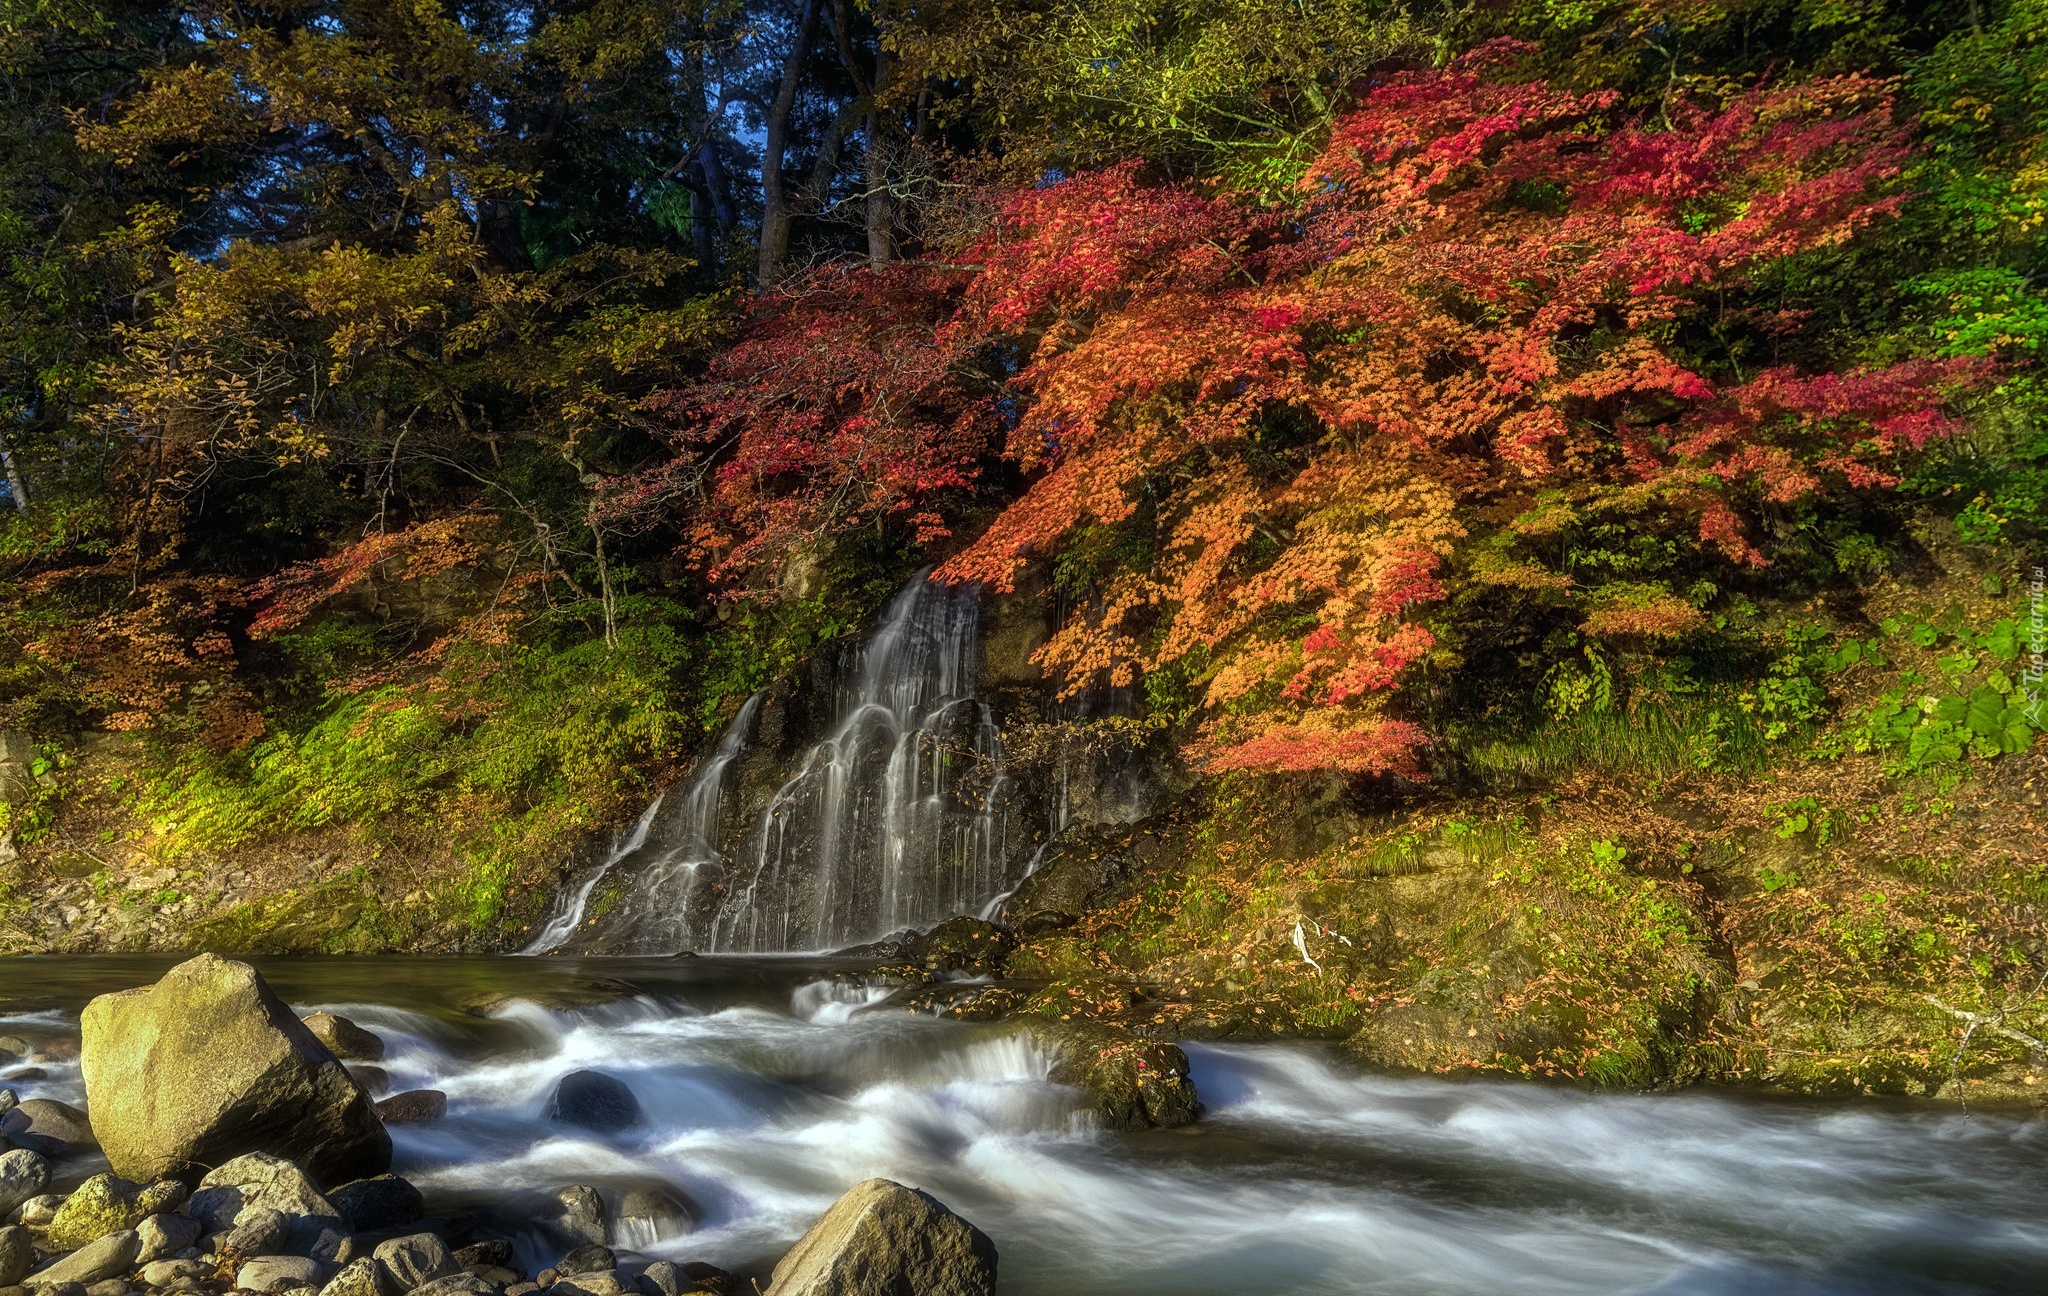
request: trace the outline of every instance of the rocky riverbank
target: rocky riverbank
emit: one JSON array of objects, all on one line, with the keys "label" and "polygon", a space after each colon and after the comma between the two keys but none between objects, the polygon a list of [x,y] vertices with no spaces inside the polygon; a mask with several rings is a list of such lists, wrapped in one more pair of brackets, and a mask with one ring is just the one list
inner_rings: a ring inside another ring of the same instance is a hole
[{"label": "rocky riverbank", "polygon": [[[432,1219],[423,1193],[391,1170],[391,1141],[384,1124],[438,1119],[447,1102],[431,1090],[372,1099],[383,1042],[345,1017],[323,1013],[299,1020],[251,966],[207,954],[180,965],[152,986],[98,997],[84,1010],[78,1059],[88,1094],[85,1108],[0,1092],[0,1296],[129,1296],[133,1293],[317,1293],[321,1296],[674,1296],[765,1291],[772,1296],[988,1296],[998,1261],[992,1240],[926,1193],[880,1178],[860,1183],[829,1209],[769,1274],[735,1274],[704,1262],[646,1261],[625,1244],[663,1216],[689,1216],[680,1195],[647,1191],[616,1201],[587,1184],[545,1192],[507,1185],[499,1202]],[[635,1094],[619,1080],[593,1070],[564,1076],[549,1102],[548,1117],[566,1127],[603,1133],[633,1126],[641,1116]],[[62,1194],[51,1188],[103,1160],[107,1166]]]}]

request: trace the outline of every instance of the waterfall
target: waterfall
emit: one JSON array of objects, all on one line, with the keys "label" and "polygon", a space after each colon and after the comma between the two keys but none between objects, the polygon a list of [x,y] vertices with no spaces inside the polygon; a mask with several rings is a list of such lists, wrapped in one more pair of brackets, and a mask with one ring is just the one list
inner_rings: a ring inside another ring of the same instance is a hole
[{"label": "waterfall", "polygon": [[893,599],[867,640],[842,663],[829,734],[805,751],[755,815],[741,816],[731,767],[747,758],[763,696],[749,698],[683,792],[651,805],[624,843],[565,894],[560,910],[526,952],[655,953],[834,949],[980,909],[1021,879],[1012,857],[1003,743],[993,711],[978,695],[979,589],[938,584],[921,574]]},{"label": "waterfall", "polygon": [[921,576],[893,600],[841,688],[834,731],[806,754],[795,774],[774,792],[752,837],[751,874],[729,892],[705,936],[707,950],[831,949],[970,911],[1005,885],[1008,866],[1002,740],[990,708],[974,695],[979,631],[979,589],[938,585]]},{"label": "waterfall", "polygon": [[745,701],[696,773],[678,804],[674,824],[665,826],[655,849],[649,850],[649,837],[668,795],[659,796],[639,818],[628,838],[581,881],[557,914],[523,953],[540,954],[563,949],[582,927],[593,891],[621,864],[633,860],[634,883],[603,916],[606,929],[629,928],[637,949],[680,948],[673,938],[685,933],[698,875],[705,865],[719,863],[720,816],[725,796],[728,769],[744,749],[763,696],[758,691]]}]

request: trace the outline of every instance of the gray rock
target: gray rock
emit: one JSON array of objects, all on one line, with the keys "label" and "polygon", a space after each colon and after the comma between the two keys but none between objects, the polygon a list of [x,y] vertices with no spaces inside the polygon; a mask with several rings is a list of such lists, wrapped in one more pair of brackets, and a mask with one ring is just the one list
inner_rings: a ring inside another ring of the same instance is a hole
[{"label": "gray rock", "polygon": [[399,1292],[410,1292],[436,1279],[447,1277],[460,1271],[445,1241],[432,1233],[419,1233],[386,1241],[376,1247],[374,1254]]},{"label": "gray rock", "polygon": [[81,1065],[97,1135],[115,1172],[135,1180],[185,1176],[259,1149],[296,1162],[315,1182],[332,1182],[385,1172],[392,1146],[365,1093],[249,965],[203,954],[171,970],[155,986],[98,997],[83,1011]]},{"label": "gray rock", "polygon": [[320,1296],[390,1296],[382,1268],[373,1257],[364,1256],[352,1260],[343,1266],[321,1291]]},{"label": "gray rock", "polygon": [[232,1228],[237,1217],[247,1205],[239,1188],[228,1187],[202,1188],[190,1195],[186,1207],[186,1214],[200,1221],[206,1233],[220,1233]]},{"label": "gray rock", "polygon": [[303,1025],[337,1058],[346,1061],[377,1062],[385,1058],[386,1046],[381,1038],[345,1017],[323,1011],[312,1014],[303,1019]]},{"label": "gray rock", "polygon": [[637,1124],[643,1116],[637,1098],[622,1081],[598,1071],[580,1070],[563,1077],[550,1099],[547,1114],[550,1120],[602,1133],[616,1133]]},{"label": "gray rock", "polygon": [[27,1057],[32,1051],[32,1045],[22,1037],[11,1035],[0,1035],[0,1063],[8,1063]]},{"label": "gray rock", "polygon": [[49,1284],[33,1284],[9,1290],[28,1292],[32,1292],[37,1296],[86,1296],[88,1288],[85,1284],[73,1280]]},{"label": "gray rock", "polygon": [[18,1105],[19,1101],[18,1094],[12,1089],[0,1089],[0,1115]]},{"label": "gray rock", "polygon": [[0,1227],[0,1288],[19,1284],[32,1265],[34,1256],[33,1238],[28,1229],[18,1226]]},{"label": "gray rock", "polygon": [[236,1287],[255,1292],[268,1292],[281,1286],[317,1286],[321,1275],[319,1263],[306,1257],[275,1255],[261,1255],[248,1260],[237,1270]]},{"label": "gray rock", "polygon": [[776,1266],[768,1296],[992,1296],[998,1255],[991,1239],[929,1195],[885,1179],[869,1179],[847,1191]]},{"label": "gray rock", "polygon": [[641,1186],[625,1192],[620,1202],[612,1228],[613,1240],[621,1244],[642,1249],[657,1241],[690,1233],[697,1211],[678,1193],[661,1186]]},{"label": "gray rock", "polygon": [[512,1248],[509,1241],[502,1239],[490,1239],[457,1249],[453,1253],[457,1264],[466,1270],[489,1266],[501,1266],[509,1264],[512,1258]]},{"label": "gray rock", "polygon": [[136,1231],[127,1230],[102,1237],[84,1247],[54,1261],[32,1275],[30,1286],[45,1286],[66,1282],[89,1284],[127,1273],[133,1267],[141,1246]]},{"label": "gray rock", "polygon": [[401,1227],[421,1218],[424,1213],[423,1198],[416,1188],[403,1178],[386,1174],[345,1184],[328,1195],[346,1222],[358,1231],[376,1231]]},{"label": "gray rock", "polygon": [[[544,1289],[537,1283],[529,1281],[514,1284],[506,1288],[504,1296],[533,1296]],[[0,1296],[6,1296],[6,1292],[0,1292]]]},{"label": "gray rock", "polygon": [[[327,1221],[303,1218],[295,1223],[287,1248],[292,1254],[303,1254],[330,1266],[345,1264],[356,1257],[355,1239],[329,1225]],[[309,1237],[306,1225],[315,1226]]]},{"label": "gray rock", "polygon": [[340,1211],[295,1164],[282,1158],[261,1153],[249,1153],[235,1158],[208,1173],[200,1182],[201,1191],[231,1187],[238,1190],[245,1207],[263,1207],[291,1216],[316,1216],[339,1220],[342,1216]]},{"label": "gray rock", "polygon": [[501,1288],[478,1276],[467,1273],[458,1273],[426,1283],[413,1291],[412,1296],[497,1296]]},{"label": "gray rock", "polygon": [[551,1296],[640,1296],[638,1287],[627,1282],[614,1270],[603,1270],[561,1277],[549,1290]]},{"label": "gray rock", "polygon": [[597,1273],[614,1269],[617,1263],[615,1254],[603,1244],[588,1243],[571,1250],[555,1267],[558,1277],[564,1278]]},{"label": "gray rock", "polygon": [[643,1296],[679,1296],[699,1290],[696,1283],[675,1264],[667,1261],[657,1261],[646,1268],[639,1276],[637,1281]]},{"label": "gray rock", "polygon": [[29,1099],[0,1114],[0,1132],[17,1148],[24,1148],[51,1157],[61,1157],[98,1148],[91,1123],[84,1112],[67,1104],[50,1099]]},{"label": "gray rock", "polygon": [[593,1187],[585,1185],[572,1185],[555,1193],[558,1208],[549,1222],[560,1238],[572,1246],[586,1242],[604,1244],[611,1240],[608,1213],[602,1198]]},{"label": "gray rock", "polygon": [[86,1296],[127,1296],[132,1289],[127,1280],[122,1278],[112,1278],[86,1286]]},{"label": "gray rock", "polygon": [[53,1219],[63,1203],[64,1197],[53,1194],[43,1194],[29,1198],[18,1207],[17,1219],[19,1223],[33,1227],[44,1227]]},{"label": "gray rock", "polygon": [[267,1256],[283,1253],[290,1230],[290,1219],[282,1212],[268,1207],[254,1206],[245,1208],[237,1217],[233,1227],[215,1240],[215,1252],[233,1254],[237,1256]]},{"label": "gray rock", "polygon": [[414,1090],[397,1094],[379,1101],[374,1105],[379,1117],[386,1125],[420,1123],[441,1119],[446,1115],[448,1104],[446,1093],[435,1090]]},{"label": "gray rock", "polygon": [[0,1218],[5,1218],[24,1203],[45,1193],[50,1183],[50,1168],[47,1158],[26,1148],[0,1153]]},{"label": "gray rock", "polygon": [[141,1246],[138,1263],[145,1265],[166,1259],[196,1243],[202,1232],[200,1221],[183,1214],[161,1213],[146,1218],[138,1224],[137,1231]]},{"label": "gray rock", "polygon": [[500,1289],[515,1285],[522,1281],[522,1276],[516,1269],[498,1266],[477,1266],[465,1268],[467,1272]]},{"label": "gray rock", "polygon": [[167,1287],[179,1278],[199,1278],[211,1272],[211,1267],[198,1260],[190,1259],[163,1259],[143,1264],[140,1272],[144,1283],[153,1287]]}]

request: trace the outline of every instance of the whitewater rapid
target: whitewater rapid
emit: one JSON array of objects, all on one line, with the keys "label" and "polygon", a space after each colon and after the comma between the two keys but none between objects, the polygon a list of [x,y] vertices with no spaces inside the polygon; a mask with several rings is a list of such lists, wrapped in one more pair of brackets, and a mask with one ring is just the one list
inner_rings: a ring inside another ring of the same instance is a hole
[{"label": "whitewater rapid", "polygon": [[[1052,1082],[1050,1055],[1025,1031],[940,1021],[891,1006],[885,990],[810,975],[791,962],[743,994],[676,987],[554,1009],[515,994],[476,1019],[379,995],[292,996],[297,1008],[340,1011],[385,1037],[391,1088],[440,1088],[450,1099],[445,1121],[392,1128],[399,1165],[441,1214],[494,1206],[514,1193],[588,1182],[612,1198],[655,1185],[687,1201],[693,1216],[641,1225],[637,1254],[761,1272],[848,1186],[877,1174],[927,1189],[988,1232],[1000,1248],[1003,1293],[1241,1296],[1245,1293],[1790,1293],[1795,1295],[2048,1291],[2048,1125],[2022,1116],[1909,1106],[1766,1101],[1727,1094],[1601,1095],[1527,1085],[1364,1075],[1314,1047],[1189,1045],[1205,1118],[1183,1130],[1120,1135],[1097,1128],[1077,1093]],[[625,1080],[647,1113],[641,1126],[609,1138],[548,1124],[544,1105],[560,1077],[588,1067]],[[18,1089],[79,1102],[75,1063]],[[76,1014],[0,1017],[46,1033]]]}]

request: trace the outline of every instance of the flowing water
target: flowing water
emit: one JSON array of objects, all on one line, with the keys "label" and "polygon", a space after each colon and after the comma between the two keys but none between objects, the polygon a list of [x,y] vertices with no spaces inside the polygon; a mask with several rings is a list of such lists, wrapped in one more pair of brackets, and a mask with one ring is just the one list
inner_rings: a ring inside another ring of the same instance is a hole
[{"label": "flowing water", "polygon": [[898,595],[845,666],[830,732],[804,752],[757,813],[742,821],[730,772],[751,744],[763,699],[749,698],[671,811],[659,800],[611,856],[569,888],[527,953],[570,951],[613,954],[819,950],[841,947],[979,909],[1019,880],[1030,851],[1012,849],[1002,735],[988,704],[976,695],[980,589],[934,583],[919,575]]},{"label": "flowing water", "polygon": [[[257,960],[298,1009],[336,1008],[385,1035],[393,1086],[442,1088],[451,1100],[444,1122],[393,1128],[399,1166],[444,1217],[513,1203],[525,1192],[587,1182],[613,1197],[655,1184],[692,1202],[696,1219],[635,1220],[629,1233],[639,1258],[699,1259],[760,1273],[848,1185],[877,1174],[926,1188],[987,1231],[1001,1250],[1000,1291],[1015,1296],[1244,1296],[1248,1293],[1657,1293],[1672,1296],[1822,1296],[2048,1292],[2048,1122],[2009,1114],[1870,1103],[1778,1102],[1731,1094],[1594,1095],[1549,1087],[1363,1075],[1316,1048],[1275,1045],[1189,1048],[1206,1116],[1187,1129],[1122,1135],[1095,1128],[1028,1035],[901,1012],[835,962],[806,959],[553,960],[475,959]],[[76,1011],[90,994],[153,980],[165,959],[19,959],[0,966],[0,1032],[41,1038],[75,1033]],[[546,1123],[543,1106],[560,1076],[590,1066],[628,1082],[648,1113],[641,1126],[605,1139]],[[49,1063],[20,1091],[80,1101],[75,1063]]]}]

